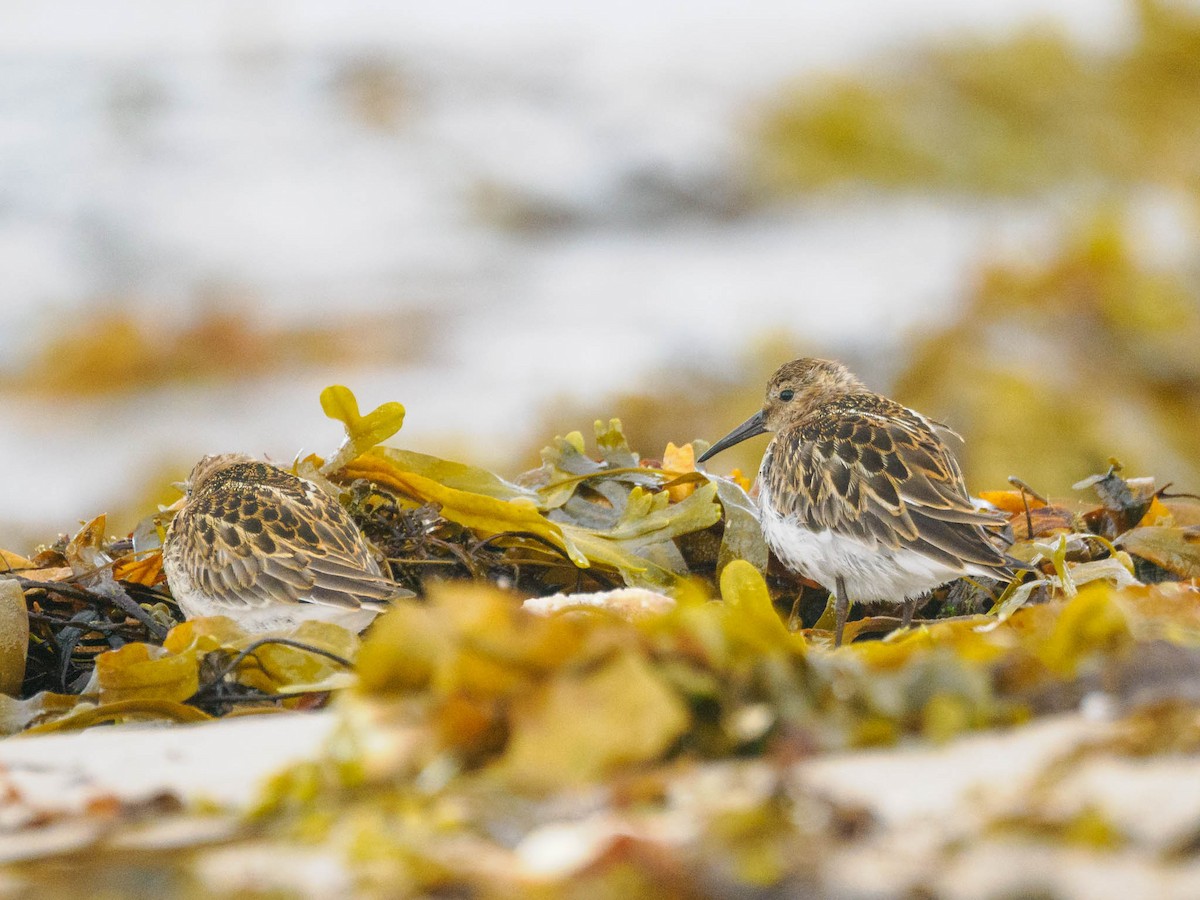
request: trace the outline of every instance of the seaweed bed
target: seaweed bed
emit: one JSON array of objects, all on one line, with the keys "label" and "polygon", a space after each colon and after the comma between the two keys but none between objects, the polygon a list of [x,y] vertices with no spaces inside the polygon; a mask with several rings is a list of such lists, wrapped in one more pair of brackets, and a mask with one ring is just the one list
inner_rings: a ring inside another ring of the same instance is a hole
[{"label": "seaweed bed", "polygon": [[[744,482],[696,471],[692,446],[668,447],[661,460],[642,459],[628,447],[619,422],[597,423],[594,450],[575,432],[545,448],[542,466],[512,482],[475,467],[383,446],[404,420],[399,403],[361,415],[349,389],[332,386],[322,396],[323,408],[346,425],[346,441],[328,460],[300,459],[296,471],[329,484],[388,560],[395,578],[419,593],[384,616],[360,639],[335,626],[310,623],[267,640],[246,635],[223,617],[182,622],[162,578],[157,546],[169,508],[145,521],[128,538],[107,538],[102,517],[29,559],[5,552],[10,575],[1,594],[29,612],[28,658],[17,698],[0,697],[0,724],[6,733],[62,731],[120,722],[188,722],[333,704],[346,730],[321,759],[278,775],[246,826],[256,838],[336,850],[358,885],[401,893],[433,890],[511,892],[530,888],[736,893],[740,888],[808,884],[828,841],[847,840],[873,827],[861,809],[790,792],[782,775],[793,762],[854,748],[943,744],[971,730],[1021,725],[1103,694],[1132,729],[1119,752],[1138,755],[1199,752],[1200,609],[1193,580],[1200,568],[1200,499],[1122,475],[1118,465],[1077,485],[1079,500],[1051,503],[1023,485],[982,495],[1010,515],[1014,554],[1035,566],[1012,584],[963,580],[935,593],[916,628],[892,634],[895,618],[857,609],[845,649],[831,650],[827,595],[781,569],[768,557]],[[514,845],[563,813],[564,803],[575,813],[635,816],[645,830],[628,825],[570,871],[532,872],[515,864]],[[1068,818],[1004,824],[1058,840],[1106,845],[1123,837],[1104,820]],[[755,789],[732,798],[716,773],[728,766],[761,766]],[[681,805],[686,806],[687,838],[667,838]],[[554,611],[538,614],[521,606],[533,597]],[[178,857],[165,853],[156,863],[172,871]]]}]

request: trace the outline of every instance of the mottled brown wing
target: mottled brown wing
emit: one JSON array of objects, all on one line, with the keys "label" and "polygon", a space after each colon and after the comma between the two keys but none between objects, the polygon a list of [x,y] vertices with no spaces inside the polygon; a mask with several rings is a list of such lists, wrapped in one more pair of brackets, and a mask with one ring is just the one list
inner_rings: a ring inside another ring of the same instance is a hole
[{"label": "mottled brown wing", "polygon": [[780,515],[796,518],[811,529],[834,531],[893,549],[908,548],[955,567],[966,563],[1003,569],[1010,561],[994,546],[982,526],[1000,524],[1004,518],[973,508],[956,462],[927,419],[897,404],[884,409],[826,408],[788,434],[793,440],[777,440],[772,444],[771,494]]},{"label": "mottled brown wing", "polygon": [[205,593],[233,607],[255,608],[278,602],[307,602],[343,607],[376,606],[405,592],[382,575],[359,531],[339,504],[313,485],[276,470],[281,477],[235,483],[228,479],[190,499],[175,527],[189,528],[203,553],[190,555],[185,562],[192,582]]}]

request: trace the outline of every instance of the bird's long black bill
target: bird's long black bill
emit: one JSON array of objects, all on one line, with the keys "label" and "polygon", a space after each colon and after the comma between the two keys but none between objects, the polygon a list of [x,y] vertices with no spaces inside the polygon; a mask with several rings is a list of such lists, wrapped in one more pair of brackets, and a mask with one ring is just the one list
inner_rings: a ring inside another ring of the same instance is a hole
[{"label": "bird's long black bill", "polygon": [[747,439],[766,432],[764,411],[760,411],[711,446],[696,462],[703,462],[720,452]]}]

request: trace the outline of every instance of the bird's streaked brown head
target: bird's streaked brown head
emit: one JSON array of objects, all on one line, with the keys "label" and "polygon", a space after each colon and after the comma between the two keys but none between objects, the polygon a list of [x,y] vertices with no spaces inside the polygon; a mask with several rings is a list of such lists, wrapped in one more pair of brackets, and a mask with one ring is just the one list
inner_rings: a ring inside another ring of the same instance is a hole
[{"label": "bird's streaked brown head", "polygon": [[839,361],[811,358],[801,358],[784,364],[772,376],[768,383],[763,409],[765,428],[769,431],[778,431],[790,423],[804,417],[814,409],[840,396],[865,389],[864,384]]},{"label": "bird's streaked brown head", "polygon": [[759,434],[778,431],[808,414],[815,408],[841,395],[865,389],[861,381],[838,361],[813,358],[800,358],[781,365],[769,380],[762,409],[715,444],[696,461],[703,462],[725,449]]},{"label": "bird's streaked brown head", "polygon": [[196,493],[215,475],[232,465],[256,462],[253,457],[240,453],[222,453],[224,454],[207,455],[200,459],[193,468],[184,486],[185,492],[190,496]]}]

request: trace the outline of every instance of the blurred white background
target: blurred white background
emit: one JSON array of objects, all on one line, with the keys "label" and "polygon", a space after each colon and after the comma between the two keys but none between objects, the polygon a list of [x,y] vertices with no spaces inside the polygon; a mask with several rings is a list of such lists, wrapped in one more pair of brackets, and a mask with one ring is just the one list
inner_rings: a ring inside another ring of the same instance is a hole
[{"label": "blurred white background", "polygon": [[586,8],[543,0],[422,4],[245,0],[107,3],[5,0],[0,6],[0,270],[5,324],[0,367],[14,379],[55,335],[88,312],[128,309],[149,333],[167,333],[216,309],[246,311],[256,323],[371,327],[374,316],[419,335],[390,357],[345,361],[73,397],[10,389],[0,395],[0,544],[19,551],[144,492],[164,465],[182,468],[203,452],[236,449],[288,460],[298,451],[330,452],[341,429],[320,415],[318,391],[335,380],[354,387],[365,409],[393,398],[409,408],[401,442],[420,450],[468,453],[481,464],[508,462],[544,403],[563,396],[597,400],[687,362],[721,368],[765,334],[795,334],[798,350],[848,354],[882,388],[908,335],[948,315],[982,257],[1034,251],[1063,211],[1053,205],[851,194],[785,203],[755,203],[747,181],[748,134],[764,101],[788,85],[825,72],[854,69],[917,41],[959,34],[999,35],[1041,20],[1097,47],[1121,40],[1129,10],[1123,3],[1058,0],[785,2],[611,2]]}]

